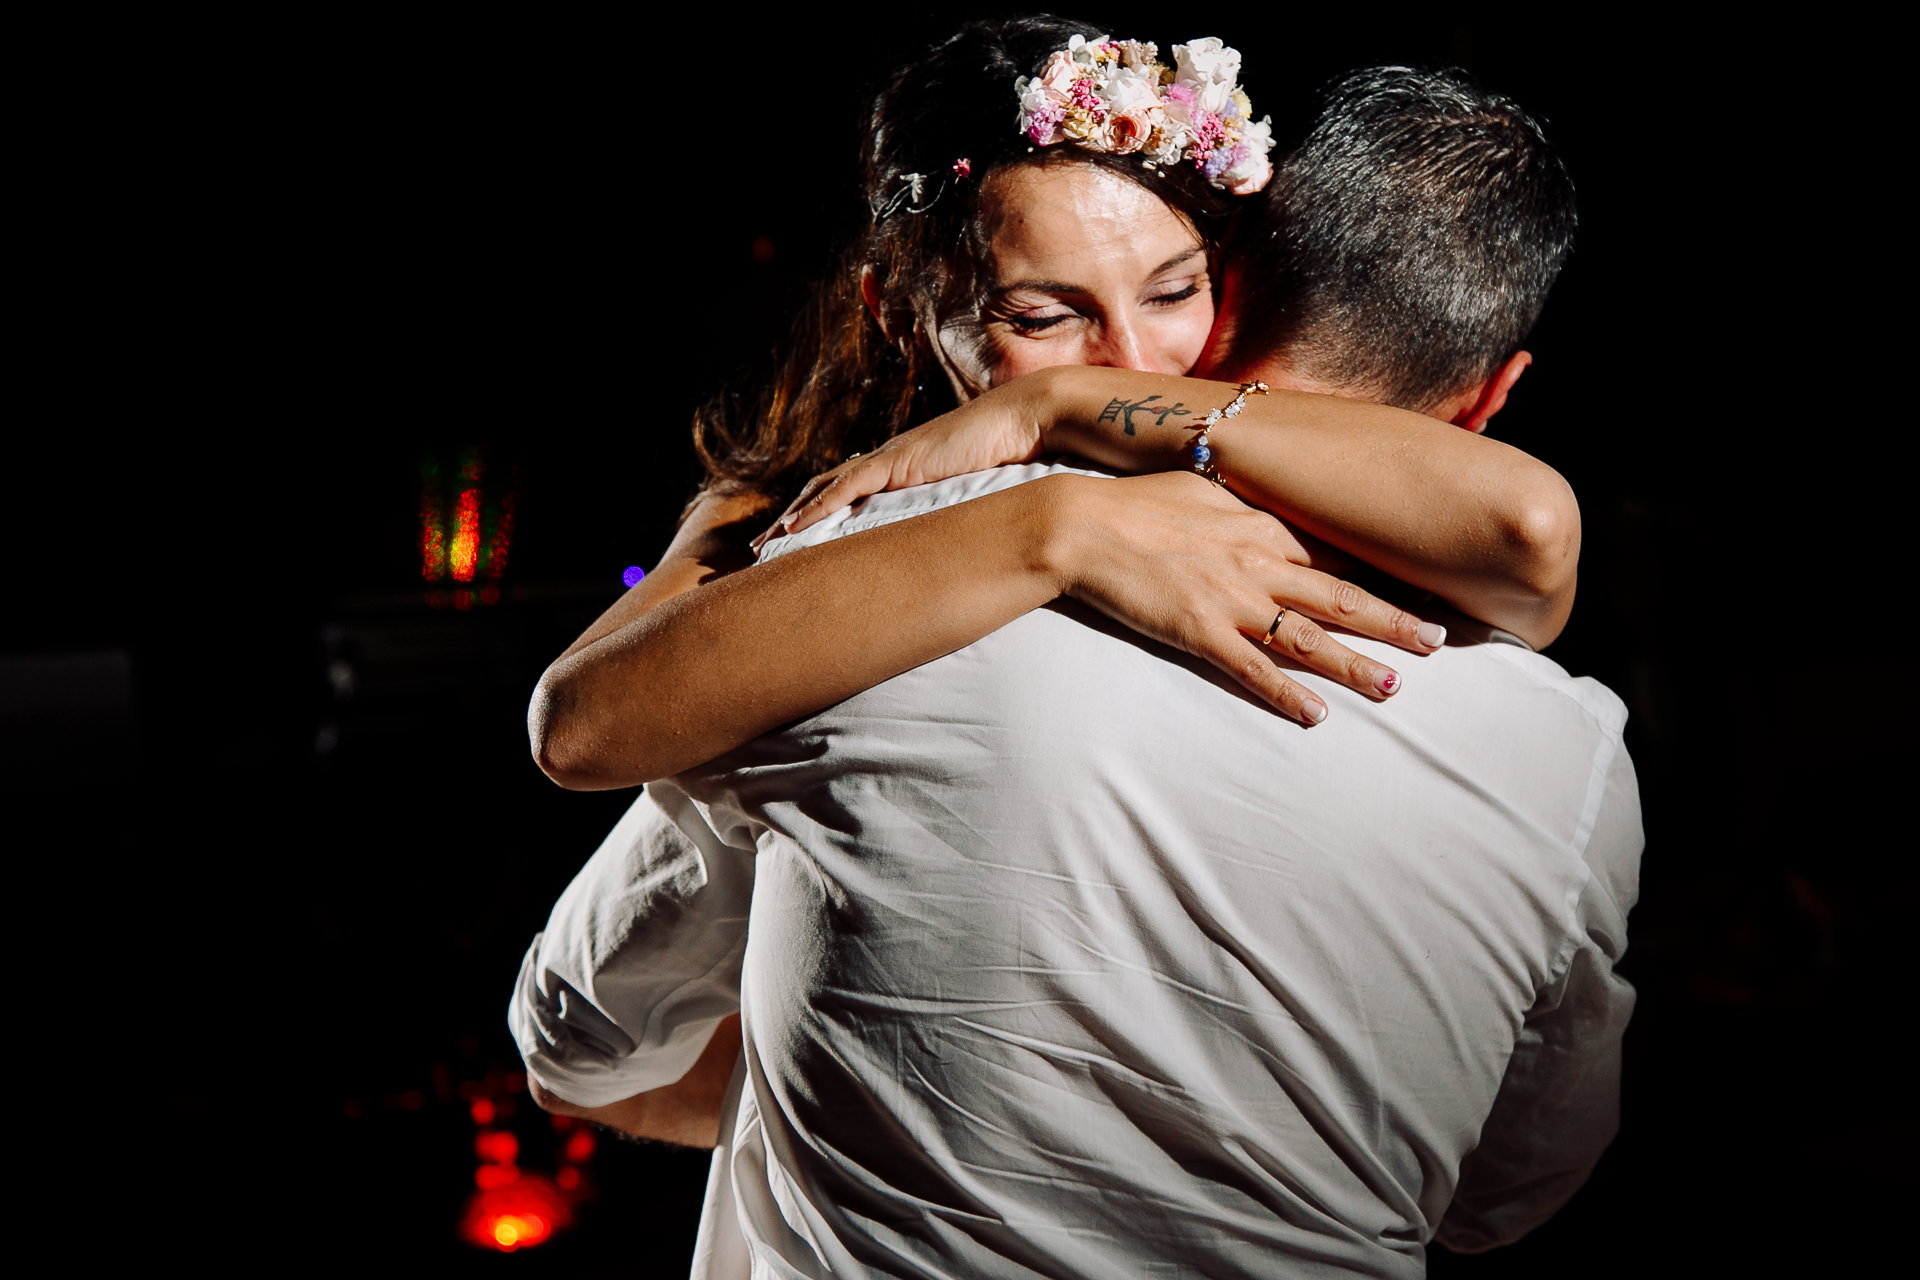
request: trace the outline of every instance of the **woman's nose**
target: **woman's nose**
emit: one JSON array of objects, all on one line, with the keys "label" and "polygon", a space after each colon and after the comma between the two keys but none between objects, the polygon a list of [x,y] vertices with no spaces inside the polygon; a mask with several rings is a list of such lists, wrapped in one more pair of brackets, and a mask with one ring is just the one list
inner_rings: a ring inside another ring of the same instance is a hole
[{"label": "woman's nose", "polygon": [[1152,371],[1138,333],[1124,320],[1117,320],[1103,326],[1094,349],[1088,353],[1093,357],[1088,363],[1099,366]]}]

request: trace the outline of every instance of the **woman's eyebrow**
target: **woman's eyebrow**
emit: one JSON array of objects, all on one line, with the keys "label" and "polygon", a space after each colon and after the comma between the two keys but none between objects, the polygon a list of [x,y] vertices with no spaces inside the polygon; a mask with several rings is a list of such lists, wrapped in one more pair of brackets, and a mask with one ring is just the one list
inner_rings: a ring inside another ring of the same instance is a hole
[{"label": "woman's eyebrow", "polygon": [[[1077,294],[1089,291],[1083,286],[1058,281],[1029,279],[996,285],[992,292],[996,297],[1023,290],[1039,292]],[[1179,252],[1147,273],[1147,278],[1152,279],[1205,253],[1204,246],[1197,246],[1191,249]]]},{"label": "woman's eyebrow", "polygon": [[1192,249],[1178,253],[1155,268],[1149,274],[1149,278],[1156,277],[1199,256],[1203,256],[1205,252],[1204,246],[1195,245]]}]

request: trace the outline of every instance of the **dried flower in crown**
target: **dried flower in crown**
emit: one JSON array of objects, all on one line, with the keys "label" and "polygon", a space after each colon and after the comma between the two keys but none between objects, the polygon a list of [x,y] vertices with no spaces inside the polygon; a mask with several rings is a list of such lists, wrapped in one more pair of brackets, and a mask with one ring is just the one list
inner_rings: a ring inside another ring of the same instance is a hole
[{"label": "dried flower in crown", "polygon": [[1020,130],[1038,147],[1069,141],[1093,151],[1140,155],[1151,166],[1192,162],[1213,185],[1238,196],[1260,191],[1272,177],[1270,116],[1254,122],[1248,97],[1237,84],[1241,55],[1212,37],[1174,46],[1175,69],[1158,62],[1155,44],[1074,35],[1066,48],[1051,54],[1036,76],[1016,79]]}]

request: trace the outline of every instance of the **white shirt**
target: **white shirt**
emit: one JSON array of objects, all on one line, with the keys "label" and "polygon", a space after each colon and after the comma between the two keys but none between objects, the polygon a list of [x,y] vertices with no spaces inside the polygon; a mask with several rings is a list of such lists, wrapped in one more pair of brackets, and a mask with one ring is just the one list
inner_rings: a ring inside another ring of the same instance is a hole
[{"label": "white shirt", "polygon": [[[1403,672],[1403,690],[1382,706],[1302,672],[1334,714],[1309,732],[1257,704],[1223,676],[1065,601],[651,791],[661,814],[631,813],[562,901],[524,967],[513,1018],[530,1071],[557,1094],[591,1106],[679,1078],[726,1009],[748,879],[752,921],[738,975],[748,1070],[715,1170],[759,1276],[1422,1275],[1427,1240],[1473,1249],[1516,1237],[1551,1213],[1581,1183],[1616,1128],[1618,1047],[1633,995],[1616,974],[1642,841],[1619,700],[1517,644],[1461,635],[1425,659],[1350,639]],[[881,496],[779,548],[842,536],[1057,470],[1036,463]]]}]

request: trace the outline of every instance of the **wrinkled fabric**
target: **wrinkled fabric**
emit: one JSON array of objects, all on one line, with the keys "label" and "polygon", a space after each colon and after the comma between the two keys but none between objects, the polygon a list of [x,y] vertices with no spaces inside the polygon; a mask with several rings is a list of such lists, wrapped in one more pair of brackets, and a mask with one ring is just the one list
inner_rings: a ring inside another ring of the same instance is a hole
[{"label": "wrinkled fabric", "polygon": [[[528,1069],[565,1097],[559,1074],[649,1081],[696,1056],[726,995],[737,989],[745,1032],[744,1071],[708,1198],[732,1208],[754,1276],[1421,1276],[1429,1240],[1474,1250],[1512,1239],[1549,1215],[1584,1179],[1617,1127],[1618,1051],[1633,992],[1616,974],[1642,841],[1618,698],[1489,630],[1455,627],[1446,649],[1424,658],[1349,639],[1403,673],[1403,690],[1382,706],[1302,672],[1333,713],[1311,732],[1281,718],[1214,671],[1064,601],[650,792],[630,817],[659,860],[670,814],[716,890],[660,899],[620,888],[639,865],[602,851],[574,888],[636,915],[610,948],[566,940],[593,911],[557,908],[515,999],[515,1025],[580,1027],[536,1038]],[[880,496],[770,552],[841,536],[1050,472],[1037,463]],[[753,900],[738,972],[706,961],[731,954],[744,883]],[[604,992],[608,1002],[561,1011],[559,992]]]}]

